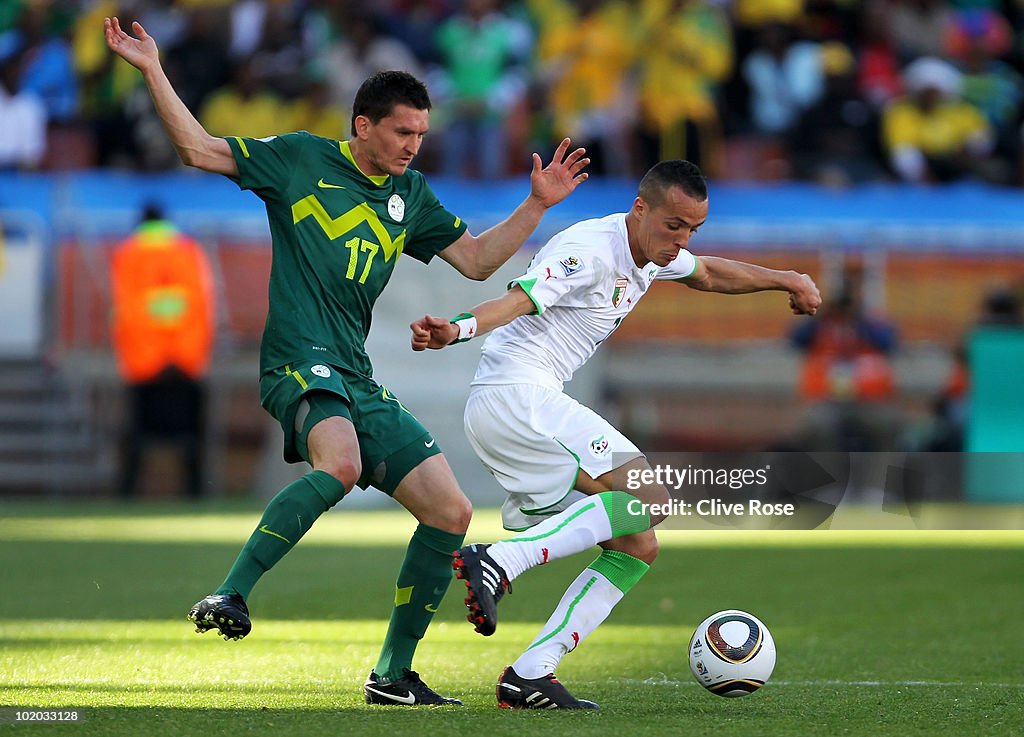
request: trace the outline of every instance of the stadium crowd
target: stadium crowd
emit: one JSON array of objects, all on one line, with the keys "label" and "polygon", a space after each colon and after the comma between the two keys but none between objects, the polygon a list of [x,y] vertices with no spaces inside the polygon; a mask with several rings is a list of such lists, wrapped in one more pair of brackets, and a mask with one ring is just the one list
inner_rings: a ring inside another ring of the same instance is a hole
[{"label": "stadium crowd", "polygon": [[425,171],[456,176],[492,178],[522,173],[523,150],[545,150],[566,134],[590,150],[595,174],[636,177],[659,159],[681,157],[697,162],[712,178],[802,179],[837,185],[879,180],[942,181],[967,178],[1012,185],[1024,183],[1021,155],[1024,54],[1024,2],[1017,0],[591,0],[308,0],[299,3],[268,0],[7,0],[0,7],[0,169],[51,170],[96,166],[159,171],[178,166],[137,72],[105,50],[102,18],[119,14],[126,29],[137,18],[162,45],[169,75],[188,106],[212,134],[260,136],[297,128],[331,137],[347,137],[351,96],[360,82],[375,71],[397,67],[424,78],[434,98],[433,136],[416,164]]}]

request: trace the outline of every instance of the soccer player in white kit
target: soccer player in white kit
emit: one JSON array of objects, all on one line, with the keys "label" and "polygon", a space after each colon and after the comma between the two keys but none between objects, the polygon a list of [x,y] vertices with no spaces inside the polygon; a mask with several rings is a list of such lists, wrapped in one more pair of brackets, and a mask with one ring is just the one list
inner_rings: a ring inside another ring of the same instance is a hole
[{"label": "soccer player in white kit", "polygon": [[694,256],[686,246],[708,216],[708,187],[699,169],[689,161],[675,160],[658,163],[644,176],[630,211],[578,223],[555,235],[535,256],[524,275],[512,281],[504,294],[450,320],[427,315],[411,324],[413,350],[439,349],[489,332],[465,409],[465,429],[473,449],[509,495],[501,510],[505,528],[521,534],[491,545],[468,545],[455,554],[456,575],[467,582],[469,619],[483,635],[493,634],[497,624],[497,604],[513,580],[531,567],[600,545],[604,550],[568,588],[551,617],[526,651],[502,673],[496,689],[500,706],[511,708],[597,708],[596,703],[574,698],[553,674],[558,663],[597,627],[653,563],[659,547],[652,527],[664,519],[641,506],[669,502],[668,490],[656,483],[625,493],[628,473],[650,468],[640,450],[605,419],[562,392],[563,385],[633,309],[655,280],[672,280],[701,291],[737,294],[768,290],[787,291],[793,314],[814,314],[822,300],[811,277],[712,256]]}]

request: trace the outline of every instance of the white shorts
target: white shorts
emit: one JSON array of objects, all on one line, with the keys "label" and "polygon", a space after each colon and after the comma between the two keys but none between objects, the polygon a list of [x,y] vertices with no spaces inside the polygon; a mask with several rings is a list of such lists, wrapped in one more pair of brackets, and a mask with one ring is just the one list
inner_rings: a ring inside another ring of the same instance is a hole
[{"label": "white shorts", "polygon": [[501,509],[504,528],[513,531],[524,530],[563,510],[584,495],[574,489],[580,469],[595,478],[643,455],[635,445],[597,413],[561,392],[535,385],[515,384],[478,386],[471,389],[464,416],[467,437],[478,457],[509,495]]}]

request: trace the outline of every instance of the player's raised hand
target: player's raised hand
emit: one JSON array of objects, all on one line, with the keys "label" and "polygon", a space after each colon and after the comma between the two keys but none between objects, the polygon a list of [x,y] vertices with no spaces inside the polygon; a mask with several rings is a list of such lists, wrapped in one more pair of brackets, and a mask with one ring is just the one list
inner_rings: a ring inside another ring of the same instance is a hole
[{"label": "player's raised hand", "polygon": [[814,315],[821,304],[821,298],[819,290],[811,277],[806,274],[800,274],[797,288],[789,293],[789,306],[794,314]]},{"label": "player's raised hand", "polygon": [[566,157],[571,141],[566,137],[557,148],[550,164],[545,168],[539,154],[533,153],[533,168],[531,174],[531,193],[545,208],[550,207],[564,200],[577,186],[588,178],[588,174],[582,170],[590,163],[590,159],[585,157],[586,152],[584,148],[578,148]]},{"label": "player's raised hand", "polygon": [[411,346],[413,351],[422,351],[426,349],[440,349],[445,347],[458,337],[460,328],[446,319],[427,315],[409,325],[412,332]]},{"label": "player's raised hand", "polygon": [[133,37],[122,30],[117,17],[104,19],[104,28],[106,41],[109,48],[139,70],[144,72],[154,64],[159,63],[159,53],[155,40],[148,35],[140,23],[134,21],[131,28],[138,37]]}]

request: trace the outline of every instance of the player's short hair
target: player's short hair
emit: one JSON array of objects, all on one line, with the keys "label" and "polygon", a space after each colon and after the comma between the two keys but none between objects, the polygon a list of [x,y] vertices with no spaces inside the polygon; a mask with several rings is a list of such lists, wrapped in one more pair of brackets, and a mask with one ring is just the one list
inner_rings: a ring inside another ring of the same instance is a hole
[{"label": "player's short hair", "polygon": [[664,200],[665,193],[673,186],[679,187],[685,194],[698,201],[705,201],[708,196],[707,183],[699,168],[694,164],[685,160],[667,160],[660,162],[651,168],[643,177],[638,188],[638,195],[653,207],[659,206]]},{"label": "player's short hair", "polygon": [[358,116],[365,116],[375,124],[392,113],[395,106],[402,104],[418,110],[431,110],[431,103],[428,92],[424,84],[408,72],[391,70],[380,72],[366,79],[359,88],[354,98],[351,125],[351,134],[356,135],[355,120]]}]

